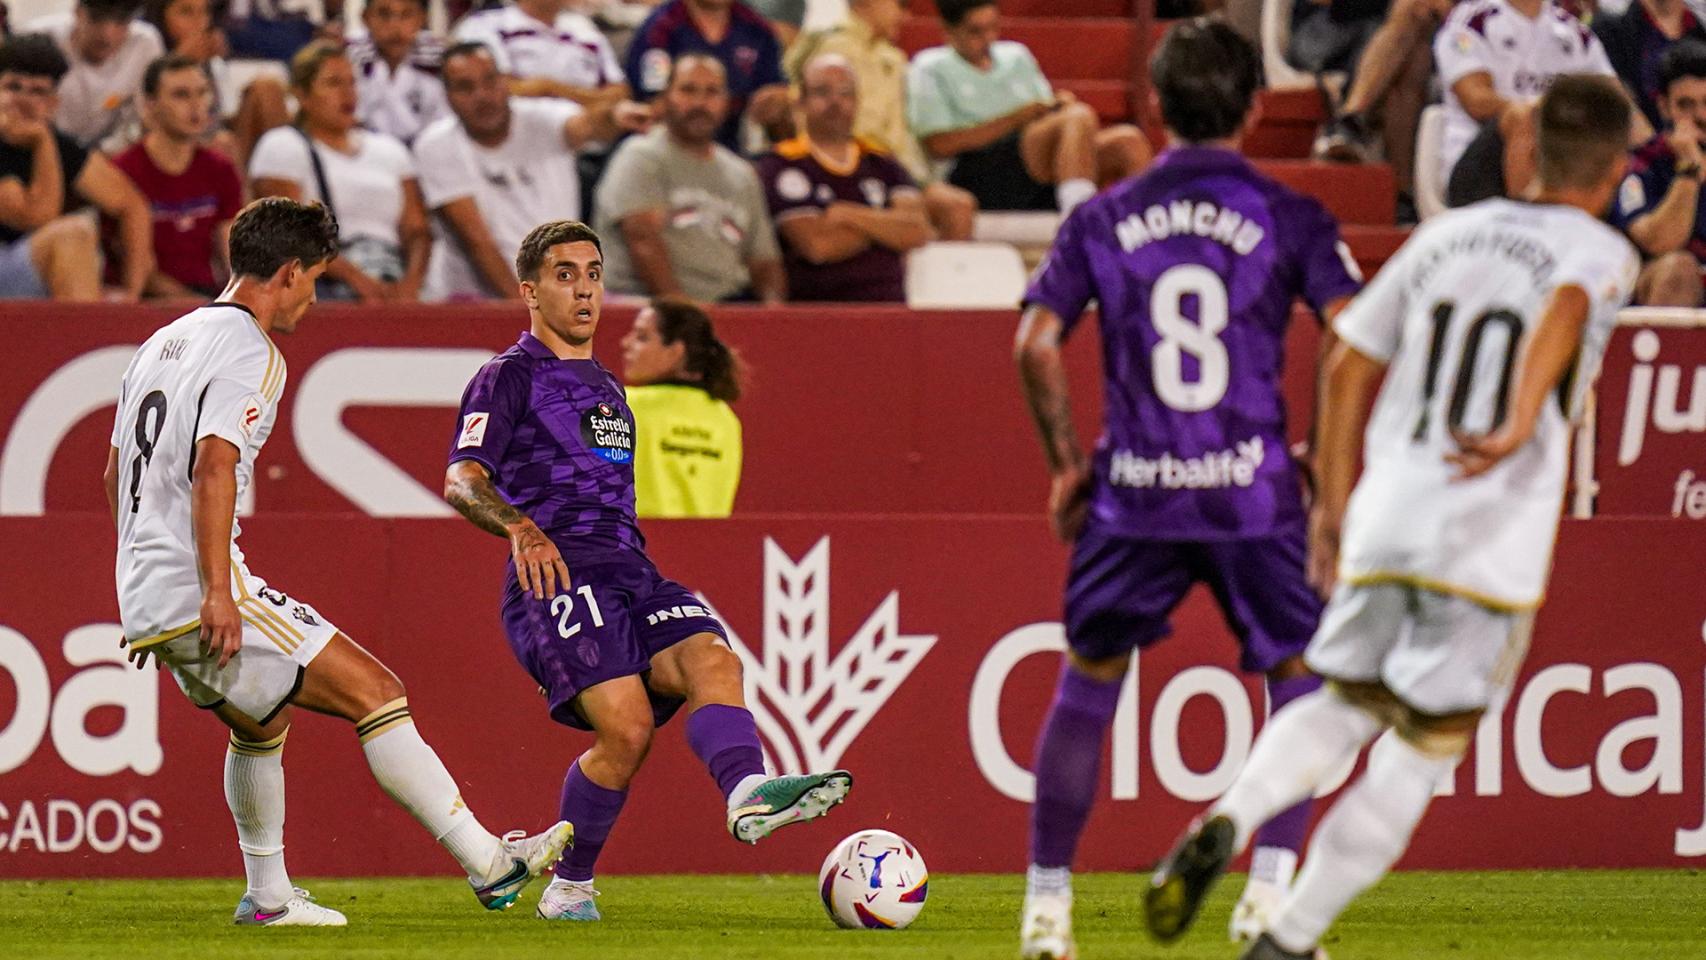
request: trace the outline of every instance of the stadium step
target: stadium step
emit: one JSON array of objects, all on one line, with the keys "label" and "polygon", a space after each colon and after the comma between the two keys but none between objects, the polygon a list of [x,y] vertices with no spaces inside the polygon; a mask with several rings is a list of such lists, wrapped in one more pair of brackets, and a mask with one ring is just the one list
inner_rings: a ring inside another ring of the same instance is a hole
[{"label": "stadium step", "polygon": [[1350,249],[1366,277],[1371,277],[1385,262],[1391,258],[1410,235],[1410,229],[1405,227],[1347,224],[1341,227],[1342,238]]},{"label": "stadium step", "polygon": [[1265,90],[1258,91],[1256,122],[1246,134],[1243,144],[1244,153],[1254,158],[1289,159],[1308,159],[1316,132],[1325,117],[1325,112],[1319,92],[1313,89]]},{"label": "stadium step", "polygon": [[[1128,81],[1137,38],[1136,27],[1131,20],[1120,18],[1034,18],[1004,17],[1001,22],[1002,38],[1023,43],[1034,55],[1044,74],[1057,84],[1073,80]],[[910,55],[922,49],[945,43],[938,17],[914,15],[908,18],[901,31],[898,44]]]},{"label": "stadium step", "polygon": [[1385,164],[1352,165],[1317,163],[1305,160],[1256,160],[1256,165],[1263,172],[1284,184],[1320,200],[1341,223],[1388,226],[1395,224],[1396,204],[1396,182],[1391,168]]}]

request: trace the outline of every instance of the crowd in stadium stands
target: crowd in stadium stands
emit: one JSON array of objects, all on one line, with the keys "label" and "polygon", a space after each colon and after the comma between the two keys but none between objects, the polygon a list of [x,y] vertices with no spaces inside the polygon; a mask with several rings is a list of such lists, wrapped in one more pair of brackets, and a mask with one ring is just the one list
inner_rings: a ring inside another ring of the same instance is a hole
[{"label": "crowd in stadium stands", "polygon": [[[933,0],[947,43],[907,57],[898,45],[908,0],[847,0],[846,18],[827,29],[806,30],[806,0],[451,0],[449,36],[428,30],[426,0],[371,0],[348,37],[339,17],[294,0],[74,0],[72,9],[22,23],[0,19],[0,297],[205,297],[222,285],[225,229],[243,199],[277,194],[326,202],[342,224],[342,253],[321,290],[325,299],[454,301],[517,296],[512,256],[529,227],[551,217],[592,219],[605,238],[612,292],[710,301],[903,300],[905,253],[932,240],[968,240],[980,210],[1071,211],[1099,188],[1148,166],[1152,144],[1135,126],[1101,124],[1095,111],[1049,81],[1026,46],[1003,38],[995,0]],[[1640,111],[1628,179],[1610,216],[1649,257],[1639,298],[1660,305],[1700,305],[1706,225],[1700,216],[1706,93],[1706,26],[1685,0],[1452,0],[1294,0],[1285,59],[1319,78],[1331,114],[1315,141],[1317,160],[1391,163],[1400,191],[1400,222],[1413,222],[1418,159],[1454,206],[1495,195],[1521,195],[1533,176],[1533,101],[1561,73],[1618,75]],[[1445,109],[1440,149],[1417,158],[1418,118],[1436,95]],[[244,70],[238,87],[231,61],[277,60],[287,70]],[[1162,16],[1202,11],[1202,0],[1162,0]],[[1219,10],[1284,0],[1209,0]]]}]

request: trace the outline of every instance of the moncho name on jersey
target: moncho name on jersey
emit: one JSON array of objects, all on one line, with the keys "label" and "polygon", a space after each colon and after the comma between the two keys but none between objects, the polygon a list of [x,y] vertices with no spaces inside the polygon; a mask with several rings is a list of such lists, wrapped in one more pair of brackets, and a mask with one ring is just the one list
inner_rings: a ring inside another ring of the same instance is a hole
[{"label": "moncho name on jersey", "polygon": [[1263,227],[1234,209],[1219,207],[1208,201],[1177,200],[1165,205],[1154,204],[1139,212],[1133,213],[1117,223],[1115,232],[1125,253],[1131,253],[1150,242],[1174,236],[1193,236],[1209,238],[1230,248],[1240,256],[1249,255],[1266,235]]}]

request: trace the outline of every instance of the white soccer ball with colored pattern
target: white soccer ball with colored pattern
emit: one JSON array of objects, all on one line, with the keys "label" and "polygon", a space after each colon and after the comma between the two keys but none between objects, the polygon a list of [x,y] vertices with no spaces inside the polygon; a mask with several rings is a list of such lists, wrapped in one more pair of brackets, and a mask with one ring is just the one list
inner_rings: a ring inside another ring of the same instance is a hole
[{"label": "white soccer ball with colored pattern", "polygon": [[822,902],[831,919],[840,927],[854,929],[902,929],[913,923],[923,908],[927,894],[928,872],[923,859],[915,847],[899,835],[883,830],[864,830],[847,837],[832,850],[820,870],[819,887]]}]

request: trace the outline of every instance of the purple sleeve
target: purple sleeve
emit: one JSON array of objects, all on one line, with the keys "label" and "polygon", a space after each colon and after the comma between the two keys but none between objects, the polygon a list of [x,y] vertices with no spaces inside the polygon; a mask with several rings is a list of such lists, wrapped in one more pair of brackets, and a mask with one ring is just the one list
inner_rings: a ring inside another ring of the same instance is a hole
[{"label": "purple sleeve", "polygon": [[1062,225],[1046,257],[1034,275],[1026,291],[1022,306],[1037,305],[1049,309],[1062,320],[1064,332],[1070,332],[1095,294],[1088,256],[1082,242],[1083,214],[1090,205],[1082,205]]},{"label": "purple sleeve", "polygon": [[516,423],[524,412],[529,388],[526,374],[517,363],[498,358],[484,365],[470,382],[464,393],[449,457],[451,463],[461,460],[473,460],[485,466],[492,477],[497,478]]},{"label": "purple sleeve", "polygon": [[1328,304],[1339,299],[1354,296],[1362,287],[1362,274],[1348,246],[1342,240],[1338,223],[1317,201],[1307,198],[1298,198],[1295,217],[1284,226],[1293,231],[1288,238],[1293,245],[1300,278],[1300,295],[1319,316]]}]

